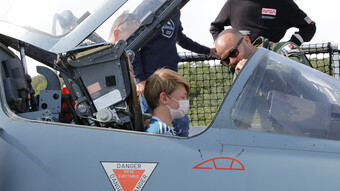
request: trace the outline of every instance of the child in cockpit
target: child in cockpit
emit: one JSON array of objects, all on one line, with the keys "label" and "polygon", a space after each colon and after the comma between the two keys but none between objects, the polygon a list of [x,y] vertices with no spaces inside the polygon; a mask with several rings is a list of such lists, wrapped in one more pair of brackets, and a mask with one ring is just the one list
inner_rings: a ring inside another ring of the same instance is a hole
[{"label": "child in cockpit", "polygon": [[181,132],[175,132],[171,125],[173,119],[182,118],[187,112],[189,108],[189,101],[187,98],[190,88],[188,83],[185,78],[176,72],[169,69],[161,68],[163,69],[159,69],[155,72],[147,79],[145,87],[144,94],[148,104],[152,110],[153,114],[149,124],[146,127],[146,132],[153,133],[171,135],[176,135]]}]

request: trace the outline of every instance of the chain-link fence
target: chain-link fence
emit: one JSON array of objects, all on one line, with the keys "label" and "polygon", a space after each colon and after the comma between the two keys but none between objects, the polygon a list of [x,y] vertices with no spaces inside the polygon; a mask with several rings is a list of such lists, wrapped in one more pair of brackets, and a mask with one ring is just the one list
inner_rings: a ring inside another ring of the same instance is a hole
[{"label": "chain-link fence", "polygon": [[[196,54],[191,52],[187,52],[183,53],[180,53],[181,61],[179,64],[179,73],[183,75],[188,81],[191,87],[189,98],[190,102],[190,110],[188,114],[191,122],[191,126],[207,126],[211,121],[229,89],[232,83],[232,74],[228,67],[224,67],[219,64],[220,61],[214,58],[209,57],[205,55]],[[301,46],[314,68],[318,70],[333,76],[339,79],[339,51],[337,45],[338,44],[325,43],[321,44],[310,44]]]}]

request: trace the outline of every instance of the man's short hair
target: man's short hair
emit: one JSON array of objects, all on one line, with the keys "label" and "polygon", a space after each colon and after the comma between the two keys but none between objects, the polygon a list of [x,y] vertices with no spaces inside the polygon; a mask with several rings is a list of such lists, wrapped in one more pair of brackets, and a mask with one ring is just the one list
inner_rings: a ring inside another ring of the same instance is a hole
[{"label": "man's short hair", "polygon": [[114,30],[119,28],[121,30],[119,31],[131,33],[139,26],[140,22],[140,20],[137,15],[136,15],[132,13],[128,13],[130,12],[126,10],[118,17],[116,19],[112,25],[110,32],[109,39],[112,39],[113,32]]},{"label": "man's short hair", "polygon": [[236,29],[232,28],[227,29],[223,30],[217,37],[216,40],[220,38],[226,34],[230,35],[231,34],[236,37],[239,37],[244,36],[243,34]]},{"label": "man's short hair", "polygon": [[150,108],[153,110],[159,105],[159,97],[162,92],[164,92],[168,95],[169,95],[175,91],[178,87],[178,85],[182,85],[186,88],[187,94],[189,94],[190,88],[189,84],[185,78],[183,76],[172,70],[164,68],[161,68],[154,72],[146,81],[146,83],[144,91],[144,95]]}]

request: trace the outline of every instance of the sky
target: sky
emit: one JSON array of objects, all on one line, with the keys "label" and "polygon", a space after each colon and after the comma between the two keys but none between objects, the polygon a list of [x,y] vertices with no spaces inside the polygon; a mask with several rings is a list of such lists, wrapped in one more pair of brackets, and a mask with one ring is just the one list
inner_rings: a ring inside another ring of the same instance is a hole
[{"label": "sky", "polygon": [[[209,31],[210,24],[215,18],[226,1],[224,0],[210,0],[206,1],[200,0],[191,0],[181,9],[181,19],[184,30],[183,32],[189,37],[198,42],[209,47],[213,47],[214,46],[212,37]],[[334,0],[325,0],[321,1],[317,0],[293,0],[316,24],[317,30],[312,40],[307,44],[322,43],[340,43],[340,37],[339,33],[340,25],[340,13],[339,9],[340,1]],[[281,40],[289,40],[291,35],[299,29],[294,28],[287,30],[285,37]],[[179,52],[185,51],[179,47]]]}]

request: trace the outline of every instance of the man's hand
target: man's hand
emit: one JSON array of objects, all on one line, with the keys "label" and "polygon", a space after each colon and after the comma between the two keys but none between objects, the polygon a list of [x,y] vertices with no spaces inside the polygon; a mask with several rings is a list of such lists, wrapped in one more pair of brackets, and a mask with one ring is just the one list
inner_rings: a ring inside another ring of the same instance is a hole
[{"label": "man's hand", "polygon": [[216,49],[217,48],[210,48],[210,52],[209,55],[215,57],[219,59],[221,57],[217,54]]},{"label": "man's hand", "polygon": [[243,59],[239,61],[236,66],[235,69],[237,72],[241,72],[240,71],[243,67],[247,61],[247,59]]},{"label": "man's hand", "polygon": [[137,92],[139,96],[144,97],[144,90],[146,81],[145,80],[140,82],[139,82],[136,87],[137,88]]}]

